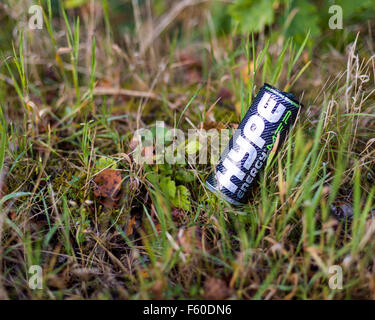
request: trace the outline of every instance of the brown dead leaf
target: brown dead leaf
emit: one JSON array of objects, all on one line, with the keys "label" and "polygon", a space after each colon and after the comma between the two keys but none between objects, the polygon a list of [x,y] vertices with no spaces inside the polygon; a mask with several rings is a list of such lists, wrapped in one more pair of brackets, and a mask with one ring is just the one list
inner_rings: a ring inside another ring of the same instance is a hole
[{"label": "brown dead leaf", "polygon": [[136,225],[135,216],[134,216],[129,220],[126,230],[126,235],[129,236],[133,234],[134,230],[134,226]]},{"label": "brown dead leaf", "polygon": [[12,210],[10,211],[9,211],[8,215],[9,219],[11,219],[12,221],[16,221],[15,220],[17,216],[17,215],[16,211]]},{"label": "brown dead leaf", "polygon": [[202,81],[202,63],[199,57],[192,52],[188,51],[183,51],[185,52],[181,52],[178,56],[180,66],[184,66],[184,72],[182,72],[183,77],[185,82],[190,85],[193,84],[198,83]]},{"label": "brown dead leaf", "polygon": [[119,193],[121,188],[122,182],[122,178],[120,170],[110,169],[105,169],[96,176],[94,180],[94,185],[93,190],[96,197],[100,199],[103,205],[108,208],[113,208],[117,206],[119,198]]},{"label": "brown dead leaf", "polygon": [[205,299],[214,300],[221,300],[226,299],[231,295],[233,294],[233,291],[229,288],[224,280],[218,278],[210,277],[205,280],[204,285],[204,297]]},{"label": "brown dead leaf", "polygon": [[95,185],[94,188],[94,193],[96,197],[106,197],[115,198],[119,191],[120,191],[122,178],[121,176],[121,172],[117,170],[113,169],[106,169],[99,173],[94,180]]},{"label": "brown dead leaf", "polygon": [[63,276],[57,275],[55,275],[51,274],[50,276],[49,274],[47,281],[49,286],[55,288],[60,289],[65,289],[67,284]]},{"label": "brown dead leaf", "polygon": [[240,70],[241,76],[244,82],[245,83],[249,83],[250,78],[252,75],[254,71],[254,65],[253,61],[250,62],[250,66],[247,61],[245,61],[242,66]]},{"label": "brown dead leaf", "polygon": [[232,91],[225,87],[221,87],[218,92],[217,99],[220,99],[221,102],[230,101],[231,101],[233,96]]},{"label": "brown dead leaf", "polygon": [[139,276],[143,278],[144,279],[149,278],[150,276],[147,270],[143,269],[140,269],[139,272]]},{"label": "brown dead leaf", "polygon": [[160,300],[164,298],[165,290],[165,289],[167,285],[167,282],[164,277],[163,279],[156,280],[152,287],[151,286],[151,290],[153,294],[155,299]]},{"label": "brown dead leaf", "polygon": [[208,130],[212,129],[216,129],[220,130],[225,129],[225,125],[221,122],[205,121],[207,122],[203,123],[203,129]]},{"label": "brown dead leaf", "polygon": [[181,65],[185,66],[189,68],[201,68],[202,64],[202,63],[198,56],[192,52],[187,50],[184,51],[179,53],[178,55],[178,59]]},{"label": "brown dead leaf", "polygon": [[161,227],[160,223],[156,223],[155,226],[156,231],[159,233],[161,232]]},{"label": "brown dead leaf", "polygon": [[196,69],[189,69],[185,74],[184,72],[185,78],[185,83],[186,81],[188,85],[190,85],[194,84],[199,83],[202,81],[202,77],[200,71],[199,71]]}]

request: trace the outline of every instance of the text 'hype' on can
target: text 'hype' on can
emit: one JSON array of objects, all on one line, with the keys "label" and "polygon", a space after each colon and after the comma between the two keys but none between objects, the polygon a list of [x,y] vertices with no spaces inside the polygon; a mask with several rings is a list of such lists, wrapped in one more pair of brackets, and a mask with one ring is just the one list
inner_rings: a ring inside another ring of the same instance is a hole
[{"label": "text 'hype' on can", "polygon": [[273,147],[279,134],[279,146],[284,140],[288,129],[294,122],[297,116],[300,104],[296,99],[293,94],[280,91],[268,84],[264,84],[258,93],[235,133],[230,140],[228,145],[223,152],[215,169],[208,178],[206,182],[207,187],[212,191],[216,193],[232,204],[239,205],[246,203],[250,195],[250,190],[254,184],[260,171],[264,168],[270,151]]}]

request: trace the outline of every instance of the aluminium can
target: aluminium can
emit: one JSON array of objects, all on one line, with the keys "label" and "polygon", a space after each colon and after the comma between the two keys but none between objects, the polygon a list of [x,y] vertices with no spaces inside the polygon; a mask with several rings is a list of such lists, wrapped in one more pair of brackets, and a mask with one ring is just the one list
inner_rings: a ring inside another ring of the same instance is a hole
[{"label": "aluminium can", "polygon": [[297,100],[293,94],[281,91],[268,84],[264,84],[261,88],[221,156],[214,170],[209,176],[206,182],[208,188],[229,202],[235,205],[241,205],[246,203],[249,199],[251,190],[255,185],[260,172],[265,166],[270,152],[273,148],[279,135],[278,148],[283,142],[290,126],[294,123],[301,105]]}]

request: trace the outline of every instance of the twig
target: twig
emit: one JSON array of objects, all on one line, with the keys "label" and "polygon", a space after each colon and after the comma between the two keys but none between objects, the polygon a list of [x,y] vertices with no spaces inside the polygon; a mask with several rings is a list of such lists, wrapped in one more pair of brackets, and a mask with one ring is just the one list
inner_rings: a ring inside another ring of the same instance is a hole
[{"label": "twig", "polygon": [[152,92],[139,91],[119,88],[112,88],[98,87],[94,89],[94,95],[121,95],[134,97],[145,98],[153,99],[157,100],[161,100],[161,98],[156,94]]}]

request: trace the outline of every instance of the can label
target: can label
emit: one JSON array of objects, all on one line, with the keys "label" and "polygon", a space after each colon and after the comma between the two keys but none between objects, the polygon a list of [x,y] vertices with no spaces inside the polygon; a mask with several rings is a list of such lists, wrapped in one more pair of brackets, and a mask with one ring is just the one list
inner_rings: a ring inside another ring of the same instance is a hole
[{"label": "can label", "polygon": [[219,194],[225,199],[231,203],[237,205],[246,203],[250,194],[250,191],[256,181],[260,171],[264,168],[270,151],[274,146],[277,138],[279,135],[279,146],[284,140],[289,127],[293,124],[296,118],[300,104],[292,94],[281,91],[267,84],[265,84],[260,90],[228,144],[221,156],[218,163],[206,182],[207,187],[212,191]]}]

